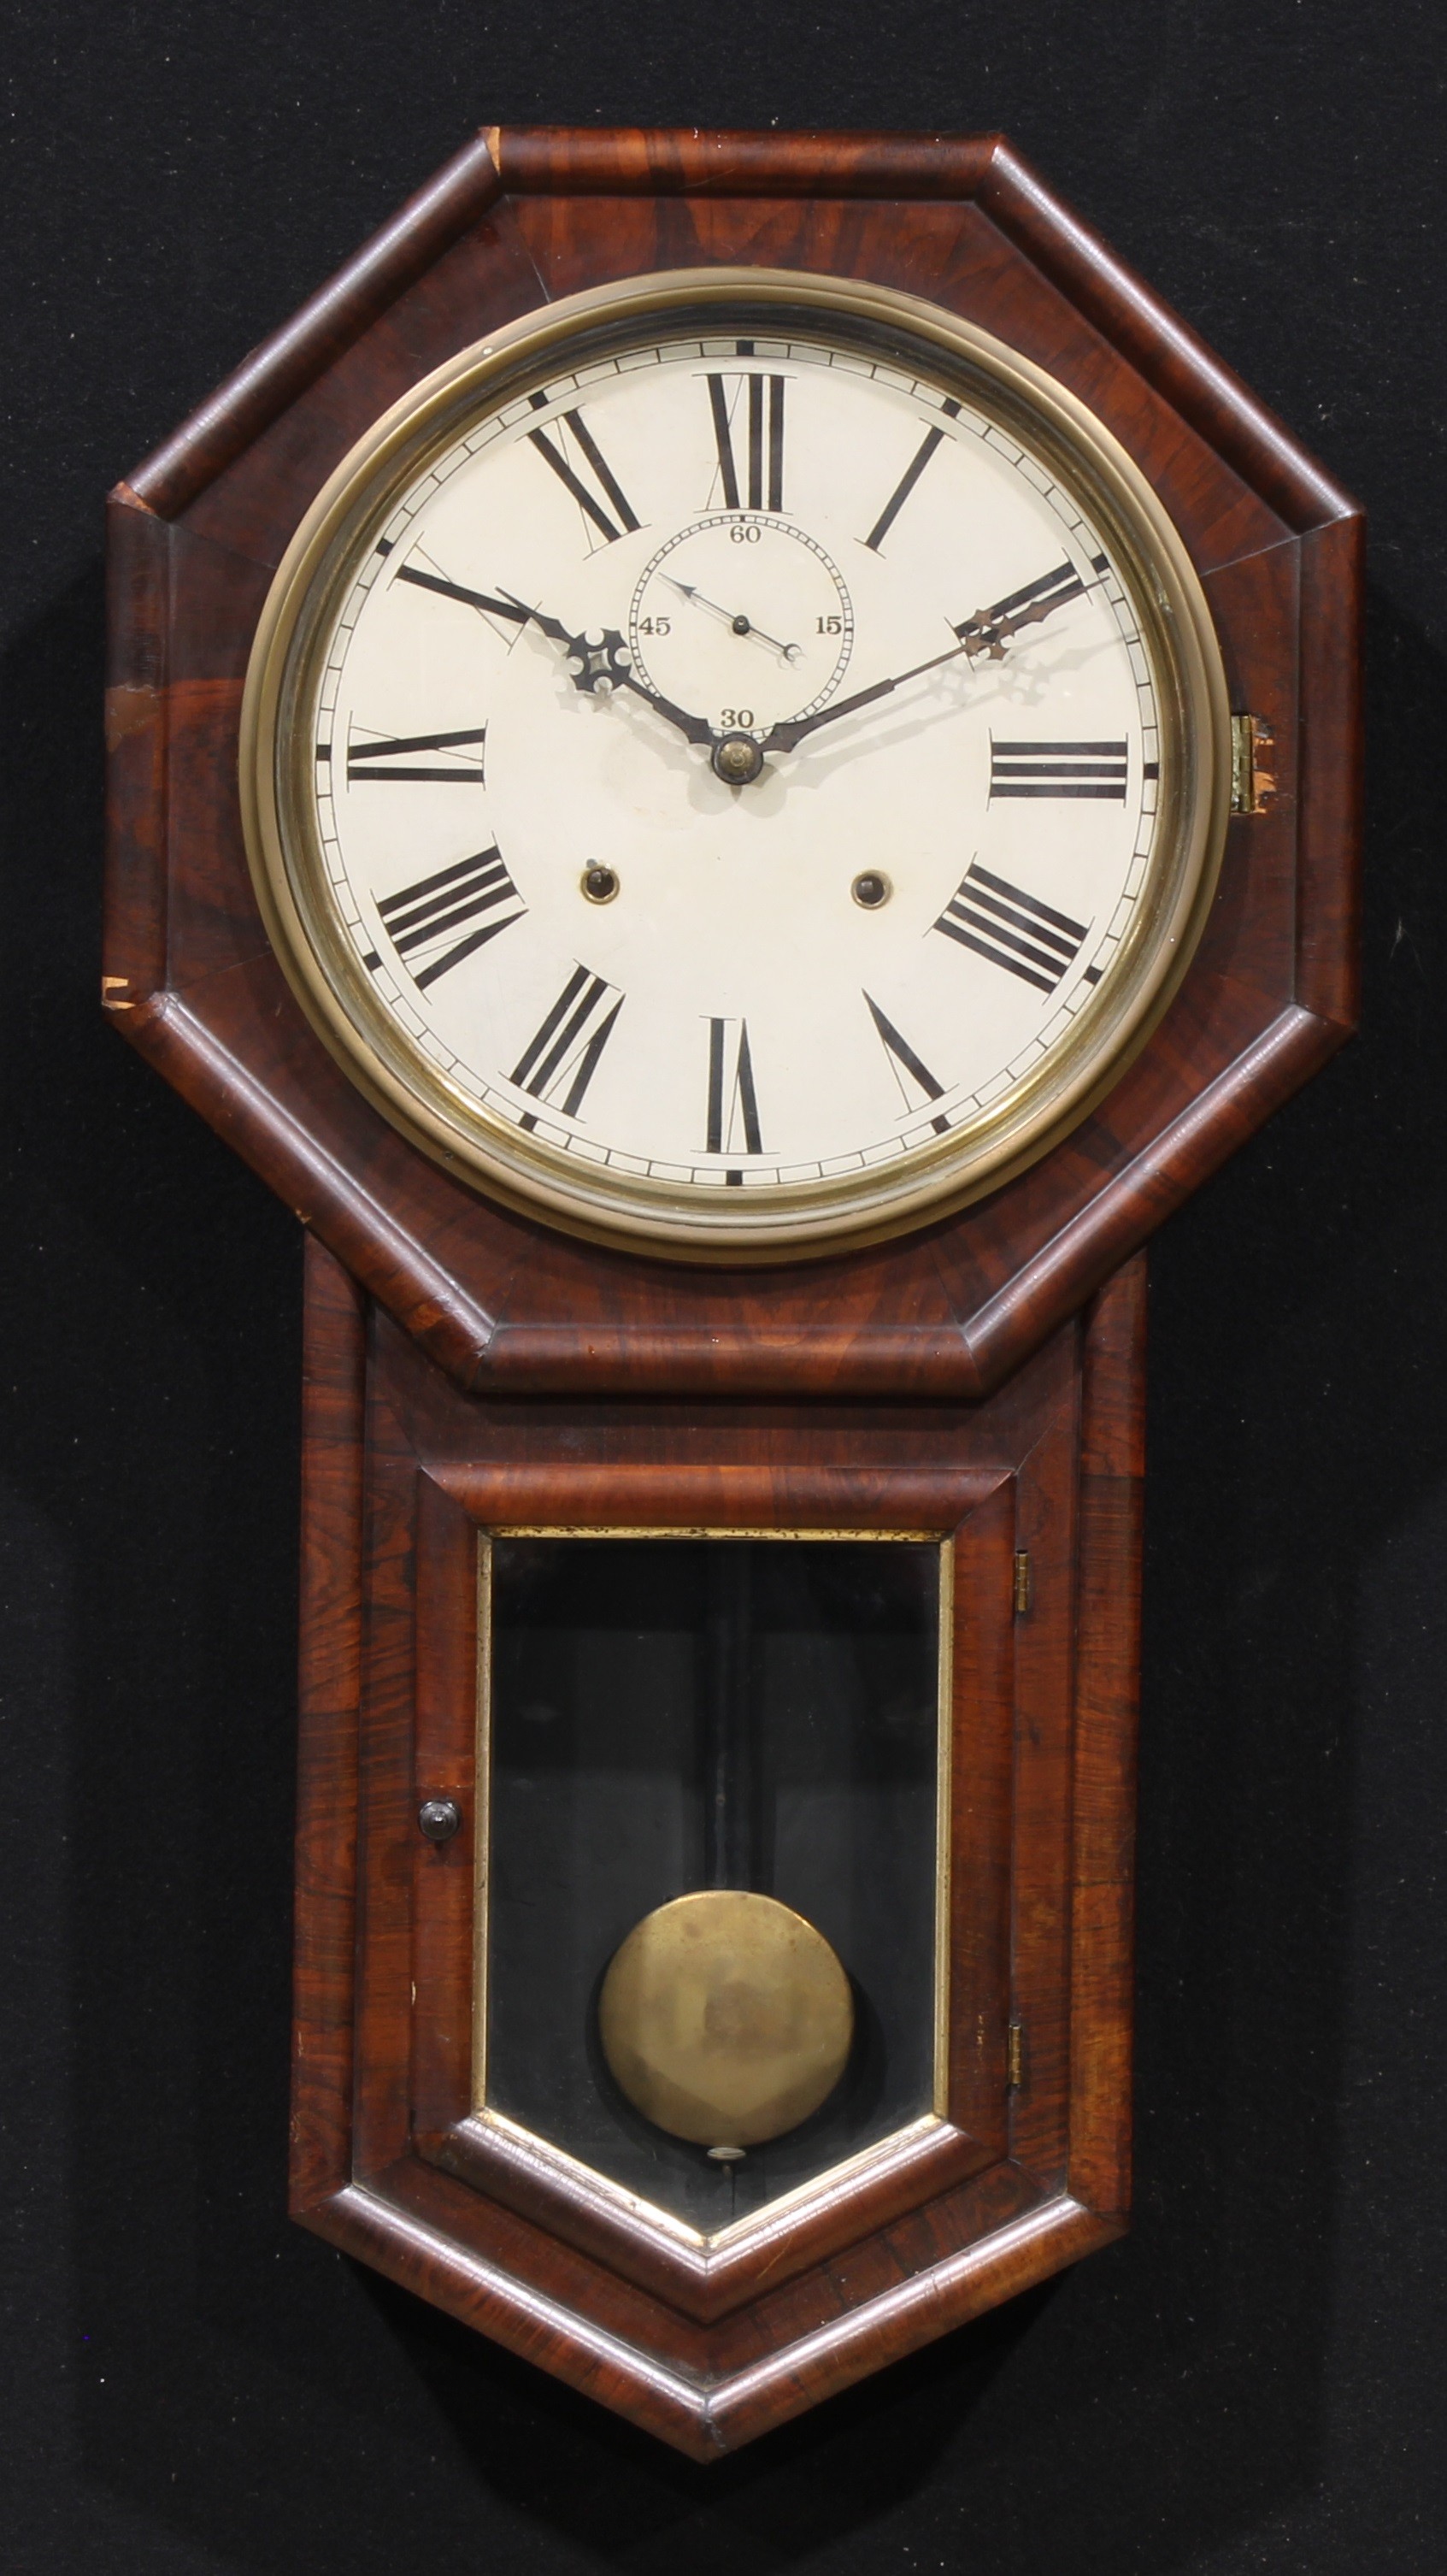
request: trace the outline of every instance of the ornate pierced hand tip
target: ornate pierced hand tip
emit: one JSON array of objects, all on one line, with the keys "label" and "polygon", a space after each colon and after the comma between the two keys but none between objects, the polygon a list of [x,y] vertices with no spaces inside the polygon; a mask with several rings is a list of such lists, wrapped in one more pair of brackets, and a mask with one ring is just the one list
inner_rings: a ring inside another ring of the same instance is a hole
[{"label": "ornate pierced hand tip", "polygon": [[594,630],[571,640],[569,666],[575,687],[585,693],[607,698],[617,687],[629,684],[632,668],[632,656],[618,630]]}]

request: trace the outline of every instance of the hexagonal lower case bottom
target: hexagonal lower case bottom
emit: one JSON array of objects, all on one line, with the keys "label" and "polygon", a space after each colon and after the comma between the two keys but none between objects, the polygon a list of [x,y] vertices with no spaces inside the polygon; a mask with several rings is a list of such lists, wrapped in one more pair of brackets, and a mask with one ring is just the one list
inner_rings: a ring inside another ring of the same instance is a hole
[{"label": "hexagonal lower case bottom", "polygon": [[[1139,1256],[995,1395],[973,1408],[864,1410],[779,1431],[718,1405],[590,1420],[581,1408],[494,1406],[460,1394],[313,1239],[308,1249],[302,1742],[292,2207],[306,2226],[700,2460],[718,2457],[1121,2233],[1129,2166],[1130,1941],[1144,1277]],[[710,2239],[472,2101],[477,1810],[477,1532],[521,1525],[555,1529],[937,1531],[953,1569],[946,1931],[951,1970],[936,2111]],[[448,1796],[463,1825],[439,1843],[417,1829],[418,1801]]]}]

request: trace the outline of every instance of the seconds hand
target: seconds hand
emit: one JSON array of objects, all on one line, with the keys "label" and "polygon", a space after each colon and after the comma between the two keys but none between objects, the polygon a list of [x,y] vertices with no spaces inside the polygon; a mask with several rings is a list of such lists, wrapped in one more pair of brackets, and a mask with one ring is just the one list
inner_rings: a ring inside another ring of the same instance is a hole
[{"label": "seconds hand", "polygon": [[694,586],[685,584],[670,576],[664,575],[663,579],[684,597],[728,624],[733,632],[741,636],[751,637],[789,662],[801,653],[802,647],[796,643],[785,643],[767,634],[744,614],[731,612],[709,599]]}]

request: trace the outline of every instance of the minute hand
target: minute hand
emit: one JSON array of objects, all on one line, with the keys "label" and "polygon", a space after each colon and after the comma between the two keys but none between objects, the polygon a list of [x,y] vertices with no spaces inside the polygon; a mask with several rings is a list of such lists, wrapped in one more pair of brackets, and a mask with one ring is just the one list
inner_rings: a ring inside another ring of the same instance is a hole
[{"label": "minute hand", "polygon": [[960,656],[1000,658],[1004,642],[1019,629],[1042,620],[1057,607],[1099,585],[1083,583],[1068,564],[1058,572],[970,616],[954,630],[961,640],[951,648],[814,714],[775,725],[761,746],[763,750],[790,751],[815,729],[887,696],[911,680]]}]

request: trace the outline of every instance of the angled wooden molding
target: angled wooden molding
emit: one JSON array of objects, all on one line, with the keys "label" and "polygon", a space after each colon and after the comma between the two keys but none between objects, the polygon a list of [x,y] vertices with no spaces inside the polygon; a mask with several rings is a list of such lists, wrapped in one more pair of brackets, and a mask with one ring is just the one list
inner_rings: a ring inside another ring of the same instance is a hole
[{"label": "angled wooden molding", "polygon": [[205,402],[129,477],[129,488],[146,507],[169,519],[178,515],[482,215],[501,193],[501,185],[484,137],[472,139],[278,331],[260,344]]},{"label": "angled wooden molding", "polygon": [[1054,193],[1002,136],[997,138],[976,193],[983,209],[1102,330],[1298,533],[1360,515],[1358,504],[1309,458],[1292,435],[1176,312]]},{"label": "angled wooden molding", "polygon": [[482,131],[505,192],[530,195],[679,196],[758,198],[965,199],[975,195],[1002,140],[999,136],[883,135],[820,131],[786,133],[691,129],[522,128],[491,126]]},{"label": "angled wooden molding", "polygon": [[1088,2210],[1066,2192],[1044,2199],[928,2273],[916,2275],[782,2351],[717,2378],[671,2366],[486,2259],[464,2251],[443,2224],[392,2196],[385,2183],[351,2184],[299,2215],[313,2232],[588,2397],[611,2408],[701,2465],[711,2464],[1117,2239],[1125,2220]]}]

